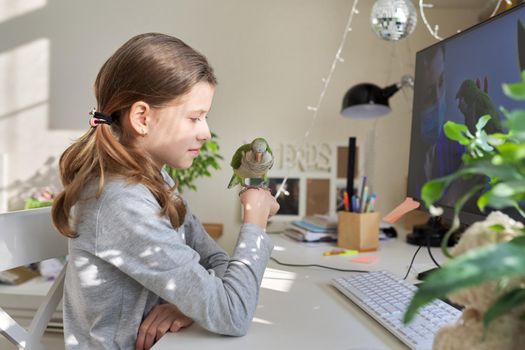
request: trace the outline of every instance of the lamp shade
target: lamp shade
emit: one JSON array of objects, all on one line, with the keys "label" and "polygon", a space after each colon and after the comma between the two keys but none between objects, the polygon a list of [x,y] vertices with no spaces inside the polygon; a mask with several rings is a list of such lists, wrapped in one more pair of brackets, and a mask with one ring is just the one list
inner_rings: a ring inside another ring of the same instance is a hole
[{"label": "lamp shade", "polygon": [[347,91],[343,99],[341,114],[346,117],[363,118],[379,117],[390,112],[389,99],[400,88],[395,84],[391,85],[383,89],[374,84],[368,83],[362,83],[354,86]]}]

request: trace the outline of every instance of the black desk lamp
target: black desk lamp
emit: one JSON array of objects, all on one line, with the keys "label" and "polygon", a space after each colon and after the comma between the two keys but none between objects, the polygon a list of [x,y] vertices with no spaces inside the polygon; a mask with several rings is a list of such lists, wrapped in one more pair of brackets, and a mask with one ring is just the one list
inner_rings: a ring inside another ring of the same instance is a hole
[{"label": "black desk lamp", "polygon": [[359,118],[372,118],[382,116],[390,112],[390,108],[388,100],[393,95],[400,89],[408,86],[413,87],[413,78],[410,76],[403,76],[400,82],[395,84],[390,85],[384,88],[381,88],[374,84],[368,83],[363,83],[355,85],[347,91],[343,99],[341,114],[346,117]]}]

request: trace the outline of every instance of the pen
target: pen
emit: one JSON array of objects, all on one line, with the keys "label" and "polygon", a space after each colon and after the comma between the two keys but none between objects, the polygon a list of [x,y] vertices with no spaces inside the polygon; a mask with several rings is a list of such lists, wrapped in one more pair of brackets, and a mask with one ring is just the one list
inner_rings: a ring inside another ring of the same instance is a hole
[{"label": "pen", "polygon": [[372,212],[374,211],[374,207],[376,200],[376,196],[375,192],[373,192],[370,198],[370,200],[367,208],[367,212]]},{"label": "pen", "polygon": [[356,196],[354,194],[352,197],[352,211],[354,212],[358,212],[359,210],[358,205],[358,201]]},{"label": "pen", "polygon": [[360,207],[360,211],[361,213],[365,213],[366,211],[367,202],[368,198],[368,186],[365,185],[364,187],[363,194],[361,200]]},{"label": "pen", "polygon": [[[362,205],[366,204],[363,202],[362,201],[364,193],[364,190],[367,183],[367,176],[365,175],[362,180],[361,187],[359,195],[360,202],[359,205],[359,209],[362,209]],[[355,210],[355,212],[360,212],[360,210]]]},{"label": "pen", "polygon": [[345,211],[349,211],[350,210],[349,203],[348,193],[346,190],[343,195],[343,197],[344,207]]}]

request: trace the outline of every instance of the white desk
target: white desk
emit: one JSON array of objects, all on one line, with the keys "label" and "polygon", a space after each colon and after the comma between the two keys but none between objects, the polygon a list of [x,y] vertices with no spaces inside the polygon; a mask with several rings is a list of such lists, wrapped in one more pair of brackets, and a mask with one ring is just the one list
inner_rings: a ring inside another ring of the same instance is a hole
[{"label": "white desk", "polygon": [[[201,349],[227,350],[244,349],[331,349],[406,349],[406,346],[329,284],[331,278],[349,273],[317,268],[286,267],[270,261],[263,280],[257,311],[248,334],[243,337],[230,337],[213,334],[195,324],[177,333],[168,333],[154,346],[154,350]],[[350,262],[351,256],[322,256],[322,252],[332,249],[334,246],[297,243],[280,235],[273,234],[271,237],[275,245],[273,256],[281,262],[303,264],[314,263],[347,269],[376,270],[388,270],[403,277],[417,247],[406,244],[403,237],[382,242],[379,251],[365,254],[379,256],[379,261],[372,264],[354,263]],[[434,267],[426,249],[421,248],[414,263],[417,270],[421,271]],[[433,255],[439,261],[445,261],[438,248],[432,248]],[[410,278],[414,278],[417,273],[411,273]]]}]

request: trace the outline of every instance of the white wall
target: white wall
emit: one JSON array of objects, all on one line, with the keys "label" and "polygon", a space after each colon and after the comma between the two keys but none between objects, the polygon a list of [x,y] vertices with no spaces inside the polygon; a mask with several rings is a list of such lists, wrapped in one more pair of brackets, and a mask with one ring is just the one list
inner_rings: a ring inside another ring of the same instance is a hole
[{"label": "white wall", "polygon": [[[67,145],[86,130],[89,109],[94,105],[92,84],[99,67],[116,48],[130,37],[140,32],[159,31],[178,36],[206,55],[216,70],[219,84],[209,122],[212,130],[219,134],[222,153],[225,157],[222,170],[197,183],[198,193],[186,193],[194,212],[204,221],[225,223],[225,233],[220,243],[228,250],[233,246],[240,221],[237,191],[225,189],[231,173],[228,164],[232,153],[242,142],[262,135],[274,144],[291,142],[302,137],[313,115],[305,107],[316,104],[322,87],[321,79],[327,75],[352,5],[352,0],[319,1],[315,0],[181,0],[129,1],[123,0],[78,2],[33,0],[34,10],[7,18],[0,16],[0,152],[8,155],[7,192],[10,210],[20,208],[24,198],[37,188],[50,183],[58,184],[56,172],[57,159]],[[407,172],[412,93],[398,93],[391,100],[392,114],[375,121],[359,121],[344,119],[338,115],[342,97],[347,89],[354,84],[367,81],[383,86],[395,82],[405,73],[413,74],[415,52],[435,41],[420,22],[412,36],[398,43],[382,42],[370,29],[369,16],[373,0],[361,0],[342,55],[346,62],[338,64],[308,143],[328,141],[345,142],[349,136],[356,136],[360,144],[373,144],[374,155],[372,163],[374,187],[380,198],[378,209],[385,214],[404,198]],[[448,35],[475,22],[478,12],[471,9],[427,9],[429,21],[440,24],[442,35]],[[13,2],[0,0],[0,9],[5,15]]]}]

